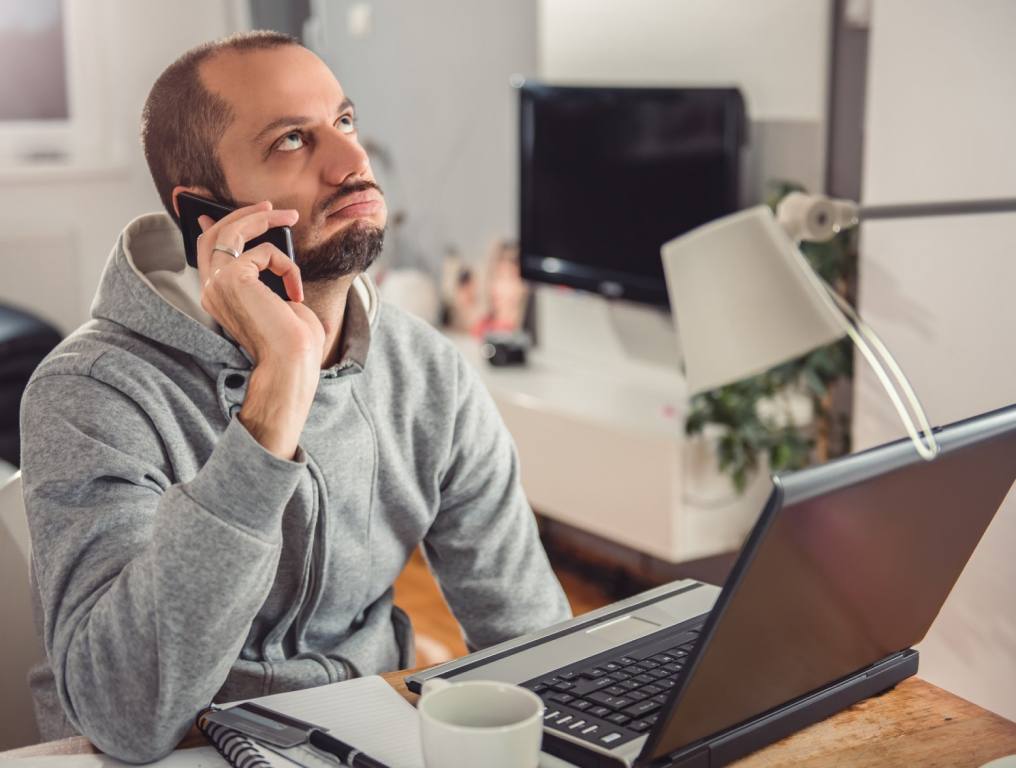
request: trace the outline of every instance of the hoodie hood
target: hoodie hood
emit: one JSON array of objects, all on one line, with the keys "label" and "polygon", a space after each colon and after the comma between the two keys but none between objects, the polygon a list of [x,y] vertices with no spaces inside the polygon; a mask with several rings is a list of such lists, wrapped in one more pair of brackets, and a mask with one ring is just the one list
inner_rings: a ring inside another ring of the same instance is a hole
[{"label": "hoodie hood", "polygon": [[[135,333],[204,361],[246,368],[251,364],[245,353],[201,307],[201,288],[198,270],[187,265],[181,232],[166,212],[141,215],[127,225],[117,240],[103,273],[91,310],[92,317],[116,323]],[[353,362],[362,369],[369,344],[370,331],[376,319],[379,303],[375,287],[367,275],[361,274],[352,283],[346,309],[341,357],[354,356]]]}]

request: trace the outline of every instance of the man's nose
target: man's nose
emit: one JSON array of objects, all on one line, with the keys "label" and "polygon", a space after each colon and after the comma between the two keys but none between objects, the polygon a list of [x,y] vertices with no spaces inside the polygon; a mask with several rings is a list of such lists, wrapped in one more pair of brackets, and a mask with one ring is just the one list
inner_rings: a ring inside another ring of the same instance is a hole
[{"label": "man's nose", "polygon": [[328,137],[325,150],[322,154],[324,164],[323,171],[324,182],[337,186],[348,180],[369,176],[370,167],[369,156],[356,138],[336,132]]}]

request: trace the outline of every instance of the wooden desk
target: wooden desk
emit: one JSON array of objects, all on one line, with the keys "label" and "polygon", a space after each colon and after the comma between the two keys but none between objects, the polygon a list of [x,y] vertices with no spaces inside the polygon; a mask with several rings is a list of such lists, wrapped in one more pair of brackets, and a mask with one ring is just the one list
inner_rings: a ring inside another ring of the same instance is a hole
[{"label": "wooden desk", "polygon": [[[733,765],[737,768],[773,768],[791,765],[797,768],[856,768],[871,766],[888,766],[932,768],[975,768],[993,759],[1016,752],[1016,724],[919,679],[910,678],[885,695],[864,701],[826,720],[755,753]],[[46,755],[71,755],[97,751],[84,737],[76,737],[0,753],[0,759]],[[417,697],[407,691],[402,680],[406,672],[393,672],[383,676],[398,692],[414,703]],[[200,734],[192,733],[180,745],[186,747],[205,743]]]}]

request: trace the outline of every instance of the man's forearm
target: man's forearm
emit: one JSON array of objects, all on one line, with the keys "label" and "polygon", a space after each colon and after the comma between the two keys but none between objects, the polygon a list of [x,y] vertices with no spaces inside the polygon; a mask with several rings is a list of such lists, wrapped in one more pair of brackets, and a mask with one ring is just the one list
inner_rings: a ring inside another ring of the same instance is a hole
[{"label": "man's forearm", "polygon": [[221,522],[179,493],[170,493],[164,498],[175,523],[158,532],[147,548],[131,561],[100,596],[87,598],[79,610],[82,618],[65,637],[54,639],[53,665],[67,711],[78,729],[102,750],[118,758],[138,763],[157,759],[172,749],[193,720],[195,713],[212,700],[240,652],[249,627],[272,585],[280,550],[276,543],[261,542]]},{"label": "man's forearm", "polygon": [[[61,538],[36,537],[40,596],[45,611],[47,651],[64,708],[72,724],[107,753],[136,762],[155,759],[171,749],[197,710],[211,699],[223,683],[273,582],[280,552],[282,514],[303,470],[303,465],[278,459],[256,443],[240,422],[233,421],[200,471],[189,482],[173,485],[158,497],[151,488],[100,479],[79,483],[88,495],[64,499],[46,479],[48,467],[26,473],[26,494],[36,530],[62,530]],[[116,453],[95,455],[99,473],[112,474]],[[71,512],[81,506],[90,511],[85,517]],[[75,551],[68,553],[64,544],[73,538]]]}]

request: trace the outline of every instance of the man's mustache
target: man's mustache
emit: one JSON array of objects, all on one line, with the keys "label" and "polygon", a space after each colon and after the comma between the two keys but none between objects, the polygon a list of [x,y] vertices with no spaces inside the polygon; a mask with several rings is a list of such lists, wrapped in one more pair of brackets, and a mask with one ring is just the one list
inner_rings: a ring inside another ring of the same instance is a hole
[{"label": "man's mustache", "polygon": [[358,180],[344,183],[332,194],[321,203],[319,207],[319,215],[323,217],[343,198],[352,194],[372,189],[376,190],[383,196],[383,191],[377,183],[367,180]]}]

